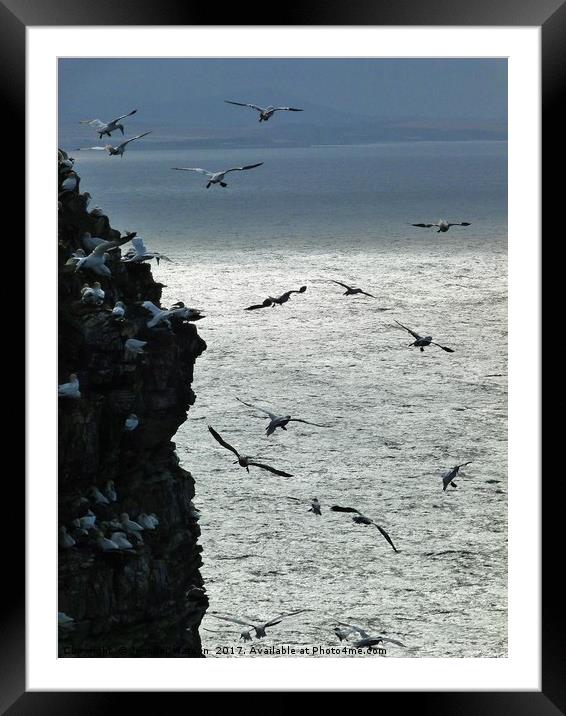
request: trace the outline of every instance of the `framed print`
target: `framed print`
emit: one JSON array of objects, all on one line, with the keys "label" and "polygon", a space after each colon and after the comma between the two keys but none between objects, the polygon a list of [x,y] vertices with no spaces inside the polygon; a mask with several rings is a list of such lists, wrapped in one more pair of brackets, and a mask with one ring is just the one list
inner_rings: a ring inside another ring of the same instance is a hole
[{"label": "framed print", "polygon": [[[560,2],[501,7],[415,3],[401,7],[317,8],[284,11],[275,26],[226,15],[227,24],[208,24],[209,14],[167,3],[158,8],[6,1],[1,5],[5,60],[2,81],[13,128],[26,125],[27,383],[26,584],[4,616],[3,708],[14,714],[50,708],[107,708],[117,691],[381,691],[436,711],[558,713],[566,707],[555,567],[548,562],[560,535],[540,490],[540,364],[541,128],[552,129],[564,76],[564,7]],[[556,152],[547,150],[545,170],[557,163]]]}]

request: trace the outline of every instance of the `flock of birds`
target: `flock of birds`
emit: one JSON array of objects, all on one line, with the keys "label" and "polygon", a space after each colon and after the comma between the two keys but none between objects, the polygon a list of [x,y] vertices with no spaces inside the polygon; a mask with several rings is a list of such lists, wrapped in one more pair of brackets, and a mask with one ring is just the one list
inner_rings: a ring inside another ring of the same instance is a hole
[{"label": "flock of birds", "polygon": [[[77,509],[89,505],[88,511],[69,525],[60,526],[59,543],[63,549],[74,548],[78,542],[93,541],[96,547],[105,552],[135,550],[136,545],[143,543],[141,531],[156,529],[160,522],[155,515],[139,514],[134,521],[124,512],[118,520],[113,516],[99,523],[89,506],[106,507],[118,500],[113,482],[109,481],[102,492],[95,486],[89,487],[88,496],[80,500]],[[109,254],[130,241],[131,247],[120,260],[125,264],[154,260],[172,261],[161,253],[148,250],[142,239],[132,231],[111,242],[84,233],[81,242],[83,247],[72,254],[67,263],[74,265],[76,272],[89,271],[110,280],[113,274],[107,264]],[[168,309],[159,307],[146,300],[139,304],[148,312],[147,329],[172,331],[176,321],[195,321],[205,317],[199,309],[187,308],[181,300]],[[403,647],[400,641],[379,635],[371,636],[359,626],[336,620],[334,631],[340,642],[355,634],[354,647],[376,650],[378,645],[387,642]],[[258,639],[266,637],[266,629],[280,623],[283,619],[311,610],[303,609],[281,614],[266,622],[212,613],[208,616],[245,626],[239,637],[246,641],[251,640],[253,631]],[[281,477],[293,477],[292,473],[281,470],[242,453],[211,426],[207,426],[212,438],[236,457],[235,463],[249,472],[251,466]],[[104,309],[105,292],[97,280],[92,285],[85,283],[81,291],[81,302],[99,309],[109,310],[112,320],[123,321],[129,308],[119,300],[111,309]],[[286,414],[280,415],[237,398],[244,406],[261,411],[269,420],[266,431],[268,437],[278,429],[286,430],[290,422],[298,422],[322,428],[332,427]],[[206,189],[215,184],[226,188],[225,176],[230,172],[250,170],[262,166],[262,162],[218,171],[210,171],[195,167],[172,167],[176,170],[200,173],[207,178]],[[59,196],[60,208],[67,192],[78,193],[80,180],[73,168],[74,159],[59,155],[59,170],[65,175]],[[354,524],[374,526],[395,552],[399,552],[389,534],[383,527],[354,507],[331,505],[330,511],[351,514]],[[124,126],[121,121],[137,113],[135,109],[108,122],[96,119],[82,121],[95,129],[100,139],[117,131],[124,135]],[[302,286],[277,296],[268,296],[263,301],[243,308],[248,311],[284,305],[295,294],[304,294],[308,286]],[[266,122],[278,111],[299,112],[304,110],[293,107],[263,107],[253,104],[224,100],[230,104],[253,109],[259,113],[259,123]],[[433,345],[451,354],[454,350],[433,341],[432,335],[423,336],[397,321],[398,326],[414,338],[410,345],[424,351],[425,347]],[[76,373],[71,373],[68,382],[57,386],[60,398],[80,399],[81,395],[79,379]],[[107,150],[110,156],[123,156],[129,144],[151,133],[147,131],[115,145],[88,147],[80,149]],[[132,360],[142,353],[148,342],[131,336],[124,343],[125,359]],[[449,222],[442,219],[435,223],[416,223],[411,226],[426,228],[437,228],[437,232],[447,232],[452,226],[469,226],[470,222]],[[454,479],[469,461],[453,467],[442,476],[443,490],[457,487]],[[334,283],[345,289],[344,296],[364,296],[375,299],[374,295],[362,289],[331,279]],[[132,412],[124,419],[124,431],[134,431],[141,420]],[[313,497],[308,511],[318,517],[322,516],[322,507],[318,497]],[[67,629],[74,620],[61,612],[58,624]],[[287,498],[301,503],[297,497]]]}]

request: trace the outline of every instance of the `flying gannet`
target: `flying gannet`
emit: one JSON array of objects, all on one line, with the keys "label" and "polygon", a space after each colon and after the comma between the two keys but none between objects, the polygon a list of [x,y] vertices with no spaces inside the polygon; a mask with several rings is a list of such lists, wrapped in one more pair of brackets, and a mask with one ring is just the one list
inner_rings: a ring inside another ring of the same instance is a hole
[{"label": "flying gannet", "polygon": [[224,188],[228,186],[223,180],[226,174],[230,172],[248,170],[261,166],[264,163],[262,162],[256,164],[237,167],[234,167],[223,171],[211,172],[201,168],[189,168],[173,167],[174,170],[195,172],[206,175],[208,178],[207,188],[214,184],[218,184]]},{"label": "flying gannet", "polygon": [[256,466],[277,475],[287,477],[293,477],[293,475],[283,471],[278,470],[265,464],[260,463],[253,461],[253,458],[244,455],[240,455],[236,449],[224,440],[222,438],[211,426],[208,426],[209,431],[218,443],[235,454],[237,458],[237,462],[240,467],[245,467],[249,474],[249,466]]},{"label": "flying gannet", "polygon": [[251,305],[243,310],[255,310],[271,306],[272,308],[276,305],[282,305],[288,301],[293,293],[305,293],[307,286],[303,286],[296,290],[292,290],[288,291],[277,297],[269,297],[265,299],[263,303],[259,304]]},{"label": "flying gannet", "polygon": [[264,413],[270,418],[270,422],[266,429],[266,435],[268,436],[274,433],[277,428],[287,430],[286,426],[290,421],[299,422],[319,427],[330,427],[328,426],[315,423],[302,419],[294,418],[289,415],[279,416],[265,409],[246,402],[238,398],[235,398],[240,402],[248,407],[258,410]]},{"label": "flying gannet", "polygon": [[333,282],[347,289],[346,290],[343,295],[352,295],[361,294],[365,295],[369,297],[375,298],[375,296],[366,292],[359,288],[354,288],[335,280],[330,280]]},{"label": "flying gannet", "polygon": [[122,135],[124,135],[124,128],[120,121],[125,118],[131,116],[137,112],[137,108],[128,113],[120,116],[108,122],[104,122],[99,119],[83,120],[79,122],[82,124],[87,124],[94,127],[99,136],[100,140],[105,135],[111,136],[113,131],[120,130]]},{"label": "flying gannet", "polygon": [[372,650],[381,643],[391,643],[401,647],[405,647],[404,644],[397,640],[381,636],[371,636],[359,626],[338,621],[338,624],[348,629],[339,629],[338,627],[334,629],[335,634],[342,640],[353,633],[358,633],[362,638],[356,641],[352,644],[357,648],[362,648],[366,647]]},{"label": "flying gannet", "polygon": [[122,258],[121,260],[126,263],[140,263],[147,260],[155,259],[158,265],[161,260],[172,262],[170,258],[159,252],[152,251],[148,251],[141,237],[137,237],[131,240],[132,247]]},{"label": "flying gannet", "polygon": [[452,488],[457,488],[457,484],[452,481],[458,475],[460,468],[461,468],[472,463],[470,461],[462,464],[457,465],[450,469],[447,473],[442,476],[443,488],[445,492],[449,484]]},{"label": "flying gannet", "polygon": [[119,155],[123,158],[128,144],[136,140],[146,136],[152,132],[150,131],[141,134],[133,137],[123,142],[116,146],[109,145],[101,146],[87,147],[79,148],[77,149],[83,151],[90,150],[105,150],[109,152],[109,156],[115,156]]},{"label": "flying gannet", "polygon": [[451,226],[467,226],[472,225],[468,222],[454,222],[450,223],[443,219],[440,219],[438,223],[422,223],[410,224],[415,227],[428,228],[437,227],[438,230],[437,233],[443,232],[447,232]]},{"label": "flying gannet", "polygon": [[331,507],[331,511],[351,513],[355,513],[352,519],[356,524],[373,525],[376,527],[391,546],[395,552],[398,552],[387,532],[373,520],[354,508],[334,505]]},{"label": "flying gannet", "polygon": [[431,345],[434,345],[440,348],[446,352],[452,353],[455,351],[453,349],[446,347],[432,341],[432,336],[427,336],[423,337],[418,334],[409,328],[405,326],[397,321],[395,321],[398,325],[411,334],[416,340],[408,346],[410,347],[413,346],[419,347],[421,352],[424,352],[424,347]]},{"label": "flying gannet", "polygon": [[[267,628],[280,623],[283,619],[310,610],[304,609],[282,614],[266,622],[255,622],[251,619],[247,618],[241,619],[219,615],[211,613],[207,613],[209,616],[245,626],[255,630],[256,639],[264,638],[267,636],[266,631]],[[241,638],[247,640],[241,633]]]},{"label": "flying gannet", "polygon": [[290,107],[278,107],[270,106],[263,108],[254,104],[237,102],[233,101],[225,100],[225,102],[231,104],[239,106],[251,108],[259,112],[259,122],[266,122],[277,111],[286,111],[299,112],[304,110],[300,108]]}]

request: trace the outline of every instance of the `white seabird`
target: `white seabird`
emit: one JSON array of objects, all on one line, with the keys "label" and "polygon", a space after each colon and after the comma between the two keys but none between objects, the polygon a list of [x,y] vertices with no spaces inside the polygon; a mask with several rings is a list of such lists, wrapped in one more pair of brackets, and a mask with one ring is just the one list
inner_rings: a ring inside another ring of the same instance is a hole
[{"label": "white seabird", "polygon": [[140,513],[137,518],[137,522],[146,530],[153,530],[157,527],[154,521],[150,516],[145,513]]},{"label": "white seabird", "polygon": [[377,528],[396,553],[398,551],[390,537],[386,531],[372,519],[366,516],[357,509],[349,507],[342,507],[334,504],[330,509],[336,512],[355,513],[352,519],[356,524],[373,525]]},{"label": "white seabird", "polygon": [[[266,628],[279,624],[283,619],[310,610],[304,609],[287,613],[282,614],[266,622],[255,622],[247,617],[246,620],[218,615],[211,613],[207,613],[209,616],[242,625],[247,627],[251,627],[255,632],[256,639],[267,637]],[[246,640],[242,633],[240,636]]]},{"label": "white seabird", "polygon": [[107,497],[99,490],[97,486],[94,485],[89,488],[88,493],[91,500],[97,504],[101,504],[108,505],[109,501]]},{"label": "white seabird", "polygon": [[157,327],[163,321],[170,329],[171,325],[168,318],[169,313],[168,309],[163,309],[158,307],[150,301],[146,300],[140,305],[152,314],[152,318],[148,320],[146,324],[148,328],[153,328]]},{"label": "white seabird", "polygon": [[408,346],[410,347],[412,346],[419,347],[421,352],[424,352],[424,347],[431,345],[434,345],[442,349],[443,351],[451,353],[456,352],[452,349],[444,346],[432,341],[432,336],[421,336],[409,328],[405,326],[399,322],[395,320],[397,324],[412,335],[416,340]]},{"label": "white seabird", "polygon": [[137,237],[131,240],[132,248],[123,256],[121,260],[126,263],[140,263],[147,260],[155,259],[158,265],[161,260],[172,262],[170,258],[159,252],[149,251],[146,247],[142,238],[141,237]]},{"label": "white seabird", "polygon": [[85,252],[81,247],[71,254],[71,256],[66,260],[66,265],[76,265],[76,264],[80,259],[85,257]]},{"label": "white seabird", "polygon": [[66,526],[60,526],[59,531],[59,547],[67,549],[73,547],[76,543],[72,536],[68,534]]},{"label": "white seabird", "polygon": [[129,143],[146,136],[152,132],[150,131],[144,133],[131,138],[127,140],[116,146],[109,145],[89,147],[77,148],[82,151],[89,150],[105,150],[109,152],[109,156],[115,156],[119,155],[123,158],[124,154]]},{"label": "white seabird", "polygon": [[111,551],[115,550],[120,549],[117,543],[110,539],[104,536],[104,534],[100,531],[96,531],[96,543],[99,549],[103,551]]},{"label": "white seabird", "polygon": [[113,241],[105,241],[94,248],[94,250],[84,258],[79,259],[76,265],[75,272],[86,269],[91,270],[100,275],[108,277],[113,276],[110,270],[105,264],[109,250],[114,249],[126,243],[131,240],[132,236],[135,236],[135,232],[129,233],[125,236]]},{"label": "white seabird", "polygon": [[122,135],[124,135],[124,128],[120,121],[125,118],[131,116],[137,112],[137,108],[128,113],[120,116],[114,119],[109,122],[105,122],[99,119],[83,120],[79,122],[82,124],[87,124],[95,128],[98,134],[100,139],[105,135],[110,137],[112,133],[117,130],[120,130]]},{"label": "white seabird", "polygon": [[183,168],[177,167],[171,168],[175,170],[195,172],[208,176],[208,182],[205,188],[209,188],[212,184],[218,184],[224,188],[228,185],[223,181],[226,174],[230,172],[248,170],[261,166],[264,163],[262,162],[256,164],[237,167],[234,167],[223,171],[213,172],[200,168]]},{"label": "white seabird", "polygon": [[77,374],[73,373],[69,376],[69,383],[59,384],[58,387],[58,397],[65,397],[70,398],[77,399],[81,397],[80,388],[79,382]]},{"label": "white seabird", "polygon": [[124,347],[126,360],[137,355],[143,354],[143,348],[147,345],[147,341],[143,341],[138,339],[130,338],[125,341]]},{"label": "white seabird", "polygon": [[111,534],[111,540],[121,549],[133,549],[133,545],[128,541],[126,534],[123,532],[115,532]]},{"label": "white seabird", "polygon": [[86,515],[83,516],[74,520],[73,520],[72,524],[80,529],[85,530],[90,530],[95,529],[96,517],[93,512],[89,509]]},{"label": "white seabird", "polygon": [[139,420],[135,413],[130,413],[126,419],[124,425],[124,429],[127,431],[132,431],[136,429],[139,424]]},{"label": "white seabird", "polygon": [[120,522],[126,533],[137,533],[143,531],[144,529],[139,523],[130,519],[128,513],[122,513],[120,517]]},{"label": "white seabird", "polygon": [[455,466],[442,476],[443,486],[443,491],[447,491],[446,490],[449,484],[452,488],[457,488],[457,484],[452,481],[458,475],[460,468],[465,466],[471,464],[471,461],[465,463]]},{"label": "white seabird", "polygon": [[236,399],[240,402],[248,407],[258,410],[269,416],[270,422],[266,429],[266,435],[268,436],[274,433],[277,428],[281,428],[283,430],[287,430],[286,426],[290,421],[299,422],[319,427],[328,427],[330,426],[318,424],[302,419],[294,418],[289,415],[280,416],[273,413],[264,408],[247,403],[237,397]]},{"label": "white seabird", "polygon": [[415,227],[428,228],[437,227],[438,230],[437,233],[443,232],[447,232],[451,226],[467,226],[471,225],[470,222],[448,222],[444,219],[440,219],[437,223],[422,223],[410,224]]},{"label": "white seabird", "polygon": [[225,102],[231,104],[239,106],[251,108],[259,112],[259,122],[266,122],[276,111],[284,111],[299,112],[304,110],[299,108],[284,106],[269,106],[264,108],[254,104],[237,102],[233,101],[225,100]]},{"label": "white seabird", "polygon": [[111,315],[115,320],[120,321],[124,319],[126,310],[125,304],[121,301],[116,301],[115,305],[111,311]]},{"label": "white seabird", "polygon": [[218,443],[235,454],[237,458],[236,464],[237,462],[240,467],[245,467],[249,474],[249,466],[256,466],[277,475],[287,477],[293,477],[293,475],[276,469],[268,465],[256,462],[249,456],[240,455],[236,449],[228,443],[210,426],[208,426],[209,431]]},{"label": "white seabird", "polygon": [[352,295],[361,294],[365,295],[369,297],[376,298],[375,296],[366,292],[359,288],[354,288],[350,286],[335,280],[330,280],[333,282],[347,289],[346,290],[343,295]]},{"label": "white seabird", "polygon": [[117,495],[115,490],[114,481],[112,480],[108,480],[104,489],[104,494],[107,499],[111,502],[117,502]]}]

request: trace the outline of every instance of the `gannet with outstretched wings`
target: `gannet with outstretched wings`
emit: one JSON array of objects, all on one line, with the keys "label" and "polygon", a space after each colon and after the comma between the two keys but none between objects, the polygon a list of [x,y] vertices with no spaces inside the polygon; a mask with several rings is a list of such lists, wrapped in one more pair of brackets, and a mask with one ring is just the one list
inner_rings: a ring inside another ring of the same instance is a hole
[{"label": "gannet with outstretched wings", "polygon": [[151,133],[151,130],[131,138],[127,140],[116,146],[109,145],[79,148],[77,149],[81,151],[92,150],[107,150],[110,156],[114,156],[118,155],[123,158],[125,152],[128,144],[136,140],[146,136]]},{"label": "gannet with outstretched wings", "polygon": [[372,519],[366,516],[357,509],[349,507],[342,507],[337,505],[333,505],[330,510],[337,512],[355,513],[352,519],[356,524],[373,525],[379,530],[382,535],[391,546],[395,552],[398,552],[390,537],[386,531]]},{"label": "gannet with outstretched wings", "polygon": [[200,168],[192,168],[174,167],[172,170],[196,172],[207,176],[208,178],[207,188],[214,184],[218,184],[224,188],[228,185],[223,181],[226,174],[235,171],[242,171],[252,169],[260,166],[264,163],[262,162],[255,164],[231,168],[223,171],[213,172]]},{"label": "gannet with outstretched wings", "polygon": [[237,102],[233,101],[225,100],[225,102],[233,105],[251,108],[259,112],[259,122],[266,122],[276,111],[284,111],[299,112],[304,110],[300,108],[290,107],[279,107],[269,106],[264,108],[254,104]]},{"label": "gannet with outstretched wings", "polygon": [[121,131],[122,135],[124,135],[124,127],[119,121],[136,113],[138,109],[134,109],[128,113],[120,116],[114,119],[109,122],[105,122],[99,119],[86,120],[82,120],[80,124],[87,124],[95,128],[98,134],[100,139],[105,135],[111,136],[111,133],[117,130]]},{"label": "gannet with outstretched wings", "polygon": [[249,466],[256,466],[277,475],[287,477],[293,477],[293,475],[283,471],[278,470],[268,465],[257,462],[251,457],[239,454],[237,450],[223,439],[211,426],[208,426],[209,431],[218,443],[235,454],[237,458],[237,462],[240,466],[245,468],[249,473]]},{"label": "gannet with outstretched wings", "polygon": [[419,347],[421,352],[424,352],[424,347],[431,345],[434,345],[440,348],[446,352],[452,353],[455,351],[453,349],[443,346],[437,343],[432,341],[432,336],[427,336],[423,337],[418,334],[411,329],[405,326],[399,322],[395,321],[400,327],[407,331],[416,339],[413,343],[409,344],[409,347],[414,346]]},{"label": "gannet with outstretched wings", "polygon": [[304,423],[320,427],[330,427],[328,426],[315,423],[302,419],[294,418],[289,415],[280,416],[273,413],[264,408],[248,403],[238,398],[235,398],[240,402],[248,407],[258,410],[264,413],[270,418],[270,422],[266,429],[266,433],[268,436],[274,433],[277,428],[285,430],[288,423],[292,421]]}]

